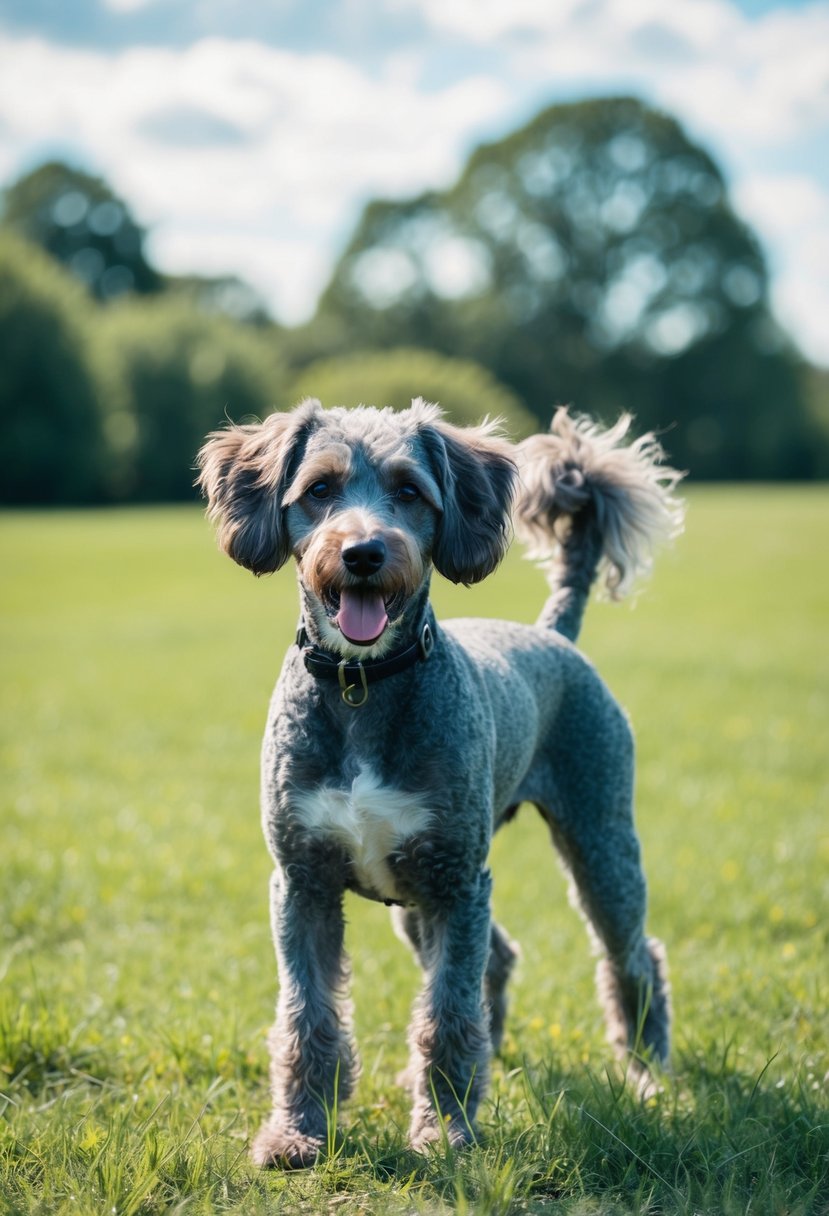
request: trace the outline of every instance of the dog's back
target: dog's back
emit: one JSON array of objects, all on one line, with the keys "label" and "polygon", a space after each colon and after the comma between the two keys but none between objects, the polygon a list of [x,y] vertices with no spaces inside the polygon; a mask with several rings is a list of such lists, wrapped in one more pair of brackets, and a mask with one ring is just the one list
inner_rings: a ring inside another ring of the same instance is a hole
[{"label": "dog's back", "polygon": [[[633,740],[627,721],[592,666],[573,646],[591,585],[603,568],[608,593],[618,597],[647,563],[653,543],[679,526],[679,506],[670,494],[678,476],[662,464],[658,445],[649,436],[625,447],[626,419],[608,432],[559,411],[550,432],[513,448],[489,426],[457,429],[421,400],[405,412],[324,410],[311,400],[290,413],[213,435],[201,453],[202,479],[222,548],[256,574],[272,571],[294,556],[299,576],[302,624],[276,687],[262,753],[262,820],[275,865],[270,908],[281,981],[277,1017],[271,1040],[273,1111],[252,1147],[259,1164],[307,1165],[315,1159],[327,1137],[329,1113],[354,1085],[358,1065],[346,997],[343,898],[346,889],[392,904],[395,925],[423,968],[423,983],[410,1028],[411,1142],[418,1150],[435,1141],[467,1143],[487,1079],[489,1057],[501,1038],[514,945],[491,917],[488,854],[492,831],[524,801],[540,811],[572,879],[575,898],[600,949],[599,988],[613,1045],[647,1085],[650,1067],[667,1057],[670,1016],[664,952],[645,932],[646,892],[633,819]],[[507,550],[517,457],[520,472],[515,500],[515,528],[547,566],[552,592],[535,626],[480,620],[439,623],[428,600],[432,569],[467,585],[487,577]]]}]

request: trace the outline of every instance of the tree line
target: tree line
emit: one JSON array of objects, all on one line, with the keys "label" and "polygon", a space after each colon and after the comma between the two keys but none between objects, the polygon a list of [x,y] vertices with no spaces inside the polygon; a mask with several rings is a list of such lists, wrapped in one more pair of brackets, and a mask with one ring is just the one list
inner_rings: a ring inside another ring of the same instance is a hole
[{"label": "tree line", "polygon": [[191,498],[194,456],[204,434],[228,418],[260,417],[312,393],[328,404],[406,405],[414,395],[438,401],[460,423],[499,414],[516,436],[547,425],[555,404],[565,402],[610,421],[624,408],[636,415],[639,428],[657,430],[674,461],[699,479],[813,479],[829,472],[826,376],[809,367],[770,314],[767,266],[757,239],[731,209],[721,172],[708,154],[689,140],[675,120],[628,97],[554,106],[506,138],[476,150],[453,188],[400,202],[375,201],[366,208],[309,324],[290,329],[276,323],[251,287],[234,278],[166,277],[146,260],[143,230],[105,181],[62,163],[44,165],[6,188],[0,215],[0,502],[18,504],[166,501]]}]

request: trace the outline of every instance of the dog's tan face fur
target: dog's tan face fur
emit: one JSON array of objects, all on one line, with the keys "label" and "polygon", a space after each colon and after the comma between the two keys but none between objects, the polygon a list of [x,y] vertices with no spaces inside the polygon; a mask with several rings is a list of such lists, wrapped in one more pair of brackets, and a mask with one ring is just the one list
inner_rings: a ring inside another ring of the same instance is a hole
[{"label": "dog's tan face fur", "polygon": [[[202,483],[219,526],[219,542],[234,559],[259,574],[275,569],[292,555],[296,560],[305,604],[319,642],[345,657],[367,659],[389,653],[408,626],[405,612],[418,591],[427,587],[432,565],[454,581],[475,582],[491,571],[503,555],[508,539],[506,521],[514,472],[510,446],[485,426],[461,430],[443,422],[437,409],[418,400],[404,412],[364,409],[323,411],[317,402],[307,401],[290,414],[274,415],[257,426],[240,427],[213,435],[201,453]],[[376,569],[355,570],[348,553],[367,544],[383,555]]]},{"label": "dog's tan face fur", "polygon": [[[319,629],[328,645],[344,653],[348,641],[337,622],[344,593],[374,593],[382,598],[388,621],[376,642],[369,646],[352,643],[355,655],[374,657],[386,652],[397,639],[397,627],[406,605],[425,578],[427,567],[413,531],[393,525],[379,514],[356,508],[346,508],[340,511],[335,508],[297,551],[299,579],[309,594],[309,602]],[[385,548],[385,562],[381,569],[367,579],[361,579],[349,572],[343,561],[343,553],[353,546],[379,540]]]},{"label": "dog's tan face fur", "polygon": [[[372,431],[343,444],[339,432],[346,438],[350,416],[346,415],[339,427],[324,427],[309,437],[303,458],[282,500],[291,547],[310,612],[326,646],[350,657],[376,657],[389,651],[398,640],[399,627],[409,601],[428,578],[432,548],[444,500],[414,433],[405,437],[376,424]],[[376,614],[385,609],[386,621],[378,620],[379,636],[356,640],[349,636],[342,609],[345,598],[373,600]],[[358,545],[376,545],[384,555],[381,567],[369,575],[352,572],[343,558]]]}]

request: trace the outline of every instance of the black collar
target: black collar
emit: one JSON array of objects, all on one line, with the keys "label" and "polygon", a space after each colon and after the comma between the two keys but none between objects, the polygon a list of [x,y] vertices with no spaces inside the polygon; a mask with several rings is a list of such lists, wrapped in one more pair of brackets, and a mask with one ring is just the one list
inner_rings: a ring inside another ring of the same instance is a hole
[{"label": "black collar", "polygon": [[303,652],[304,666],[316,679],[339,681],[342,698],[348,705],[354,708],[364,705],[368,698],[368,685],[387,678],[405,670],[419,661],[428,659],[434,647],[434,633],[428,621],[423,626],[416,641],[405,649],[396,652],[386,658],[373,660],[347,660],[312,643],[307,633],[304,622],[300,622],[295,642]]}]

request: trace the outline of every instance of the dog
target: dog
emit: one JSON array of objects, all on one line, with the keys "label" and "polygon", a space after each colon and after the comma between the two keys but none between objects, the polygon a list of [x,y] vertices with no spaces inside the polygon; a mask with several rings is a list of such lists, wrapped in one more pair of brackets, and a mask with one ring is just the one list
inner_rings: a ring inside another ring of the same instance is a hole
[{"label": "dog", "polygon": [[[668,1056],[671,1015],[665,953],[660,941],[645,936],[646,891],[633,819],[633,740],[627,719],[575,642],[592,584],[601,572],[611,597],[620,597],[649,560],[654,542],[679,530],[682,507],[672,493],[678,479],[652,435],[627,443],[628,416],[607,431],[560,408],[549,432],[513,446],[488,422],[466,429],[449,424],[437,407],[416,398],[408,410],[324,408],[310,398],[292,410],[212,433],[199,454],[200,482],[221,550],[258,576],[296,559],[302,619],[273,694],[262,751],[262,818],[274,866],[269,905],[280,981],[275,1025],[269,1038],[273,1110],[251,1145],[256,1164],[298,1168],[315,1163],[326,1141],[330,1114],[353,1088],[359,1066],[350,1023],[342,900],[347,889],[390,906],[396,931],[411,948],[424,974],[409,1030],[410,1144],[420,1152],[436,1141],[459,1147],[474,1138],[474,1117],[487,1087],[489,1062],[503,1035],[507,983],[518,949],[491,917],[488,855],[492,834],[526,802],[539,809],[569,874],[574,895],[601,955],[596,978],[611,1042],[643,1087]],[[436,621],[428,596],[432,569],[458,584],[476,584],[497,568],[511,540],[512,514],[516,531],[546,567],[552,591],[535,626],[491,620]]]}]

